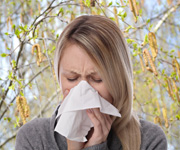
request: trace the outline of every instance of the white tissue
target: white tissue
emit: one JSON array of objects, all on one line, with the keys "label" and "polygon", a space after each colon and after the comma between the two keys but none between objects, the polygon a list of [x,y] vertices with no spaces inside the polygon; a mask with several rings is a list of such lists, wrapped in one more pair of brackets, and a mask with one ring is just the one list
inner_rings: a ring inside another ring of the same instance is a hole
[{"label": "white tissue", "polygon": [[87,140],[85,136],[86,136],[93,125],[91,121],[86,112],[86,109],[93,108],[100,108],[100,112],[111,115],[119,117],[121,117],[121,115],[115,107],[110,103],[98,94],[98,92],[90,85],[86,81],[82,80],[78,85],[71,89],[69,93],[66,97],[61,105],[58,110],[58,115],[57,113],[56,119],[60,116],[59,120],[58,121],[54,130],[55,131],[64,136],[68,139],[73,140],[71,141],[86,142]]}]

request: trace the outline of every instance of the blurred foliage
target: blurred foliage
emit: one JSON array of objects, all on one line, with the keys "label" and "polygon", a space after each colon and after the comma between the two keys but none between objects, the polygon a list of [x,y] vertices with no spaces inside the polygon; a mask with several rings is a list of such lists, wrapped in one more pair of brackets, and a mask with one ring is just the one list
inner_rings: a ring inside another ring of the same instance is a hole
[{"label": "blurred foliage", "polygon": [[180,90],[180,69],[179,65],[180,57],[180,2],[177,0],[156,0],[152,1],[144,0],[81,0],[69,0],[65,1],[55,0],[29,0],[25,1],[19,0],[2,0],[0,3],[0,98],[0,149],[14,149],[15,142],[15,138],[18,128],[24,123],[38,117],[50,117],[61,99],[62,95],[58,86],[53,69],[53,56],[57,40],[61,32],[68,23],[78,16],[85,14],[103,15],[115,21],[122,31],[126,39],[131,51],[134,70],[134,110],[138,113],[139,117],[159,124],[167,135],[169,149],[178,149],[180,138],[180,100],[179,96]]}]

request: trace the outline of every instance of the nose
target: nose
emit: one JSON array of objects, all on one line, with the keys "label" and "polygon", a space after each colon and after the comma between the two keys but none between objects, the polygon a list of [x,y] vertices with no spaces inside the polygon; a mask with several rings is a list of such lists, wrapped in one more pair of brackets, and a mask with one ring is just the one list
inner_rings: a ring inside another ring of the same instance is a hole
[{"label": "nose", "polygon": [[82,77],[80,81],[79,79],[78,85],[81,81],[85,81],[89,83],[87,84],[90,84],[87,78],[86,77]]}]

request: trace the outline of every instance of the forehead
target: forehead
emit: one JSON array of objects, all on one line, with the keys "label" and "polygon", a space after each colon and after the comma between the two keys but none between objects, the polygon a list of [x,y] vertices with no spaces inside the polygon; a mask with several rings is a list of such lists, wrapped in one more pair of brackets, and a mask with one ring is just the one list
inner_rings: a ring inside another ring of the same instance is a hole
[{"label": "forehead", "polygon": [[61,57],[60,64],[60,69],[63,69],[64,71],[79,72],[85,71],[85,72],[89,74],[95,72],[97,72],[97,67],[96,65],[84,49],[79,46],[75,44],[71,44],[73,45],[70,45],[63,50],[63,53]]}]

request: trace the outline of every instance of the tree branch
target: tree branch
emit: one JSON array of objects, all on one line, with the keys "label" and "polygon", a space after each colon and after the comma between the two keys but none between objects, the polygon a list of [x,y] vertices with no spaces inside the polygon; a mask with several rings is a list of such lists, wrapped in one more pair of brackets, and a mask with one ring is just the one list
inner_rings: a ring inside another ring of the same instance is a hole
[{"label": "tree branch", "polygon": [[153,31],[154,33],[157,32],[157,31],[163,23],[169,16],[169,15],[175,11],[180,5],[180,1],[179,3],[172,7],[166,12],[168,13],[165,13],[161,20],[158,22]]}]

